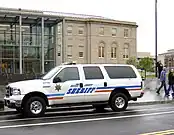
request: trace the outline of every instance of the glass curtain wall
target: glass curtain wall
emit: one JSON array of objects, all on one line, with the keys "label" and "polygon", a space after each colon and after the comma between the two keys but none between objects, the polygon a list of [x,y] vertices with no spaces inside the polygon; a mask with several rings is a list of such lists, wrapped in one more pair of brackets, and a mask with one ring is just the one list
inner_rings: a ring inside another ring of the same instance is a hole
[{"label": "glass curtain wall", "polygon": [[[9,73],[20,73],[19,64],[19,53],[20,55],[19,48],[19,25],[17,24],[8,24],[4,25],[0,24],[0,73],[6,72]],[[40,74],[42,70],[42,62],[41,37],[41,26],[39,25],[22,25],[22,61],[23,73],[38,73]],[[44,55],[45,73],[49,70],[54,67],[55,60],[54,55],[54,45],[54,33],[53,35],[54,28],[52,27],[45,26],[44,29]]]}]

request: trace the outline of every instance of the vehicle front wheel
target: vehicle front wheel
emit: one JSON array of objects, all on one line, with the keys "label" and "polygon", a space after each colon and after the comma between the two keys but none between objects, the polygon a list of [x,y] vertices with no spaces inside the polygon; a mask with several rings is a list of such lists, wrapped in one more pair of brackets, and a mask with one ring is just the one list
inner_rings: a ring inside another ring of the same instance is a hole
[{"label": "vehicle front wheel", "polygon": [[30,97],[24,106],[24,115],[28,117],[39,117],[44,115],[46,110],[46,104],[44,99],[40,97],[36,96],[37,97]]},{"label": "vehicle front wheel", "polygon": [[113,111],[122,111],[126,110],[126,109],[128,105],[128,99],[126,95],[122,93],[118,93],[114,94],[111,98],[110,102],[110,106]]}]

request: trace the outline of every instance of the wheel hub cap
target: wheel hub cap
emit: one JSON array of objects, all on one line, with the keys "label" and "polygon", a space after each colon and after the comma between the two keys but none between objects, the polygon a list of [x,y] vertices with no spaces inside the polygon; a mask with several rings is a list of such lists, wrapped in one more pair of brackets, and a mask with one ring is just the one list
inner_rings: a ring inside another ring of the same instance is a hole
[{"label": "wheel hub cap", "polygon": [[117,97],[115,101],[115,104],[117,108],[123,108],[125,104],[125,102],[124,98],[120,97]]},{"label": "wheel hub cap", "polygon": [[33,101],[30,106],[30,111],[34,114],[39,114],[42,110],[42,104],[38,101]]}]

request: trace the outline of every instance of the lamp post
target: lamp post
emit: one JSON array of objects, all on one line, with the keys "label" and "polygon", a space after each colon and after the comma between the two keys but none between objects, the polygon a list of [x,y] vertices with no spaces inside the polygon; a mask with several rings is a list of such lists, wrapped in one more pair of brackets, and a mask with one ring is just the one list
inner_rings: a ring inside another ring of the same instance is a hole
[{"label": "lamp post", "polygon": [[155,75],[157,78],[157,61],[158,63],[157,56],[157,0],[155,0],[155,65],[156,63],[155,68]]}]

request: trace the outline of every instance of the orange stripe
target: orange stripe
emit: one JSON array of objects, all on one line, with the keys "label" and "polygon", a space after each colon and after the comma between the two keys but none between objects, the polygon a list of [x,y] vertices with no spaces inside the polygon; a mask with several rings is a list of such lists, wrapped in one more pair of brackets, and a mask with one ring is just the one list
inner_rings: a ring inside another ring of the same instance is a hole
[{"label": "orange stripe", "polygon": [[112,92],[112,90],[97,90],[94,92]]},{"label": "orange stripe", "polygon": [[140,90],[142,90],[138,88],[136,89],[127,89],[130,91]]},{"label": "orange stripe", "polygon": [[54,100],[63,99],[63,97],[50,97],[52,98],[48,98],[48,100]]}]

